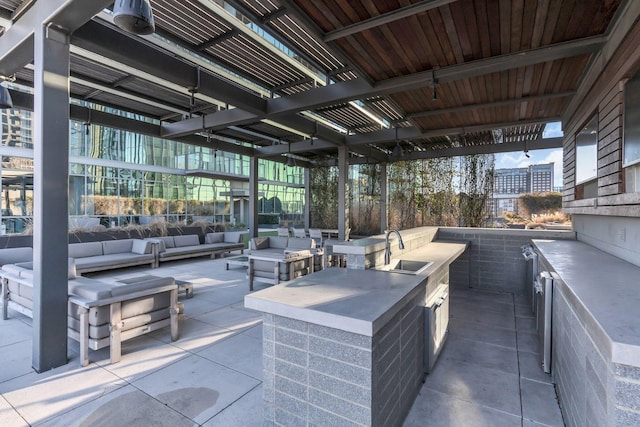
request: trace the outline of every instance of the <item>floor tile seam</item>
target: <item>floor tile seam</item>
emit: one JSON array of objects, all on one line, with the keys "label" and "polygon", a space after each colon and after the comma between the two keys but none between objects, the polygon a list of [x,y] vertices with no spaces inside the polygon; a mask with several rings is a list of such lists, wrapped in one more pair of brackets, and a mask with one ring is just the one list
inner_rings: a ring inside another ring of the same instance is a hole
[{"label": "floor tile seam", "polygon": [[[245,372],[240,371],[216,360],[210,359],[201,354],[191,352],[190,356],[195,356],[217,365],[235,372],[239,374],[257,381],[261,384],[263,382],[262,378],[257,378],[252,375],[250,375]],[[181,359],[174,362],[166,366],[170,366],[180,361]]]},{"label": "floor tile seam", "polygon": [[[504,324],[504,322],[499,322],[481,321],[475,321],[471,322],[460,318],[453,315],[451,315],[450,320],[453,319],[454,321],[458,321],[460,320],[465,321],[469,323],[473,323],[476,325],[485,327],[490,328],[495,328],[497,327],[505,329],[512,329],[509,327],[499,326]],[[515,330],[515,327],[513,327],[513,330]]]},{"label": "floor tile seam", "polygon": [[[121,381],[117,381],[113,388],[106,392],[104,388],[102,393],[93,398],[78,405],[74,405],[74,406],[54,415],[49,416],[31,425],[37,426],[54,420],[59,417],[63,416],[77,409],[85,406],[91,404],[104,396],[107,396],[129,385],[134,386],[126,380],[111,372],[107,370],[102,366],[96,364],[96,366],[117,378],[117,379]],[[118,382],[120,383],[118,386]]]},{"label": "floor tile seam", "polygon": [[[459,318],[455,318],[455,322],[458,322],[475,326],[479,325],[483,326],[487,326],[479,322],[473,322],[465,320]],[[500,326],[493,326],[493,329],[497,329],[501,331],[515,332],[515,328],[513,329],[508,327]],[[460,326],[463,327],[464,325]]]},{"label": "floor tile seam", "polygon": [[263,382],[261,380],[260,382],[243,394],[236,399],[231,402],[215,414],[198,425],[203,425],[214,419],[216,417],[221,414],[227,409],[256,389],[261,386]]},{"label": "floor tile seam", "polygon": [[510,302],[500,301],[491,300],[490,298],[482,298],[459,296],[452,296],[451,299],[454,302],[462,304],[473,305],[484,305],[499,304],[500,306],[509,307],[509,308],[514,306],[514,304]]},{"label": "floor tile seam", "polygon": [[[215,324],[208,322],[206,322],[197,318],[205,314],[202,314],[196,317],[190,318],[188,319],[194,321],[195,321],[207,326],[214,326],[221,329],[228,329],[228,328]],[[175,342],[179,341],[180,337],[181,336],[179,336],[177,341]]]},{"label": "floor tile seam", "polygon": [[494,347],[503,348],[501,349],[506,349],[518,352],[517,347],[517,336],[516,339],[516,348],[508,346],[497,344],[492,343],[484,341],[485,340],[471,338],[457,334],[453,332],[450,332],[450,335],[458,338],[483,344]]},{"label": "floor tile seam", "polygon": [[[215,360],[205,356],[198,353],[194,353],[191,355],[197,356],[207,361],[223,367],[230,370],[257,381],[260,383],[264,382],[262,378],[257,378],[245,372],[241,371],[236,368],[229,366],[217,360]],[[205,351],[205,349],[204,349],[200,351]]]},{"label": "floor tile seam", "polygon": [[[544,423],[541,422],[536,420],[529,417],[524,417],[524,415],[522,419],[524,423],[525,419],[526,420],[531,422],[535,424],[536,427],[540,426],[541,427],[558,427],[556,426]],[[567,424],[564,424],[564,418],[563,420],[563,426]]]},{"label": "floor tile seam", "polygon": [[527,313],[526,315],[518,314],[515,315],[516,318],[529,319],[535,319],[535,316],[532,314]]},{"label": "floor tile seam", "polygon": [[[507,349],[515,351],[517,351],[516,346],[512,346],[492,343],[486,341],[482,339],[478,339],[472,338],[469,337],[453,331],[449,331],[450,336],[464,339],[478,343],[490,345]],[[514,340],[515,342],[515,338],[514,336]]]},{"label": "floor tile seam", "polygon": [[464,399],[452,394],[439,390],[428,387],[425,382],[425,387],[429,389],[430,391],[441,395],[449,399],[455,400],[469,404],[477,407],[486,409],[504,414],[520,418],[522,421],[522,416],[490,406],[479,403],[477,401],[473,400]]},{"label": "floor tile seam", "polygon": [[[218,323],[212,323],[195,318],[191,318],[191,320],[197,320],[209,326],[212,326],[221,329],[228,330],[232,332],[239,330],[237,329],[230,329],[230,326],[234,327],[237,326],[237,322],[232,325],[222,325]],[[256,320],[263,321],[261,320],[263,319],[260,318],[256,319],[246,319],[242,321],[245,322],[247,321],[250,322]],[[240,326],[240,329],[245,328],[248,326],[246,325],[244,326]]]},{"label": "floor tile seam", "polygon": [[488,298],[477,298],[462,296],[458,296],[454,295],[451,297],[452,301],[456,301],[460,303],[477,304],[498,304],[504,306],[515,307],[513,306],[517,305],[511,302],[503,301],[493,301]]},{"label": "floor tile seam", "polygon": [[541,384],[547,386],[553,386],[554,390],[554,394],[555,392],[555,386],[549,379],[549,382],[546,382],[538,379],[532,378],[530,378],[526,376],[520,375],[521,379],[538,384]]},{"label": "floor tile seam", "polygon": [[[523,402],[522,383],[523,379],[522,374],[522,370],[520,364],[520,357],[519,340],[518,338],[519,332],[515,326],[516,342],[516,348],[517,364],[518,374],[519,398],[520,414],[521,420],[524,420]],[[514,305],[514,327],[515,325],[515,312],[516,310]],[[515,295],[514,300],[515,302]]]},{"label": "floor tile seam", "polygon": [[[2,381],[0,381],[0,385],[1,385],[8,382],[31,374],[35,372],[31,366],[29,372],[24,373],[17,376],[12,377]],[[6,392],[4,393],[0,393],[0,395],[4,395]]]},{"label": "floor tile seam", "polygon": [[[452,309],[451,314],[453,315],[457,314],[458,316],[463,315],[474,315],[481,314],[485,312],[493,316],[508,317],[510,321],[512,318],[515,324],[515,317],[512,309],[507,310],[499,311],[492,310],[476,306],[460,307],[462,306],[455,306],[455,304],[452,300]],[[489,320],[491,322],[495,320]]]},{"label": "floor tile seam", "polygon": [[[470,306],[468,307],[482,306],[482,308],[494,311],[501,310],[510,310],[514,308],[514,305],[509,303],[503,303],[494,301],[484,300],[473,300],[462,298],[456,298],[455,297],[451,298],[451,304],[457,304],[461,306]],[[491,309],[492,306],[496,308]]]},{"label": "floor tile seam", "polygon": [[[513,380],[517,377],[520,378],[518,373],[511,372],[498,368],[494,367],[490,367],[471,361],[460,360],[453,358],[446,358],[443,360],[447,360],[456,364],[457,365],[466,365],[473,368],[478,369],[490,371],[495,375],[500,375],[500,374],[504,375],[513,376]],[[424,383],[425,385],[429,383],[429,375]]]},{"label": "floor tile seam", "polygon": [[[133,385],[133,382],[140,380],[148,376],[156,373],[161,370],[173,365],[194,354],[193,352],[181,348],[177,348],[186,354],[181,355],[176,359],[172,361],[166,363],[159,367],[154,369],[147,373],[140,376],[136,376],[135,380],[132,382],[122,377],[115,372],[108,368],[113,365],[110,361],[106,361],[105,365],[98,364],[97,362],[93,362],[98,366],[99,366],[111,374],[131,385]],[[157,340],[163,343],[163,341]],[[117,365],[114,367],[117,368]]]},{"label": "floor tile seam", "polygon": [[13,412],[15,413],[24,421],[25,425],[30,425],[20,412],[10,401],[6,399],[3,393],[0,393],[0,398],[6,402],[10,407]]},{"label": "floor tile seam", "polygon": [[28,337],[30,338],[27,338],[16,341],[9,343],[4,344],[4,343],[0,345],[0,351],[1,351],[7,347],[18,344],[30,341],[32,341],[32,338]]},{"label": "floor tile seam", "polygon": [[223,309],[227,307],[231,307],[231,306],[236,303],[231,302],[227,304],[222,304],[215,301],[213,301],[207,298],[203,295],[199,293],[197,294],[194,293],[194,297],[199,294],[199,299],[206,302],[215,304],[220,306],[221,307],[217,307],[213,310],[206,312],[209,313],[212,311]]},{"label": "floor tile seam", "polygon": [[131,383],[130,385],[138,391],[149,397],[149,398],[154,400],[167,409],[172,411],[178,414],[194,423],[194,424],[199,426],[202,424],[197,422],[192,418],[191,417],[168,405],[164,402],[153,396],[135,385],[135,384]]}]

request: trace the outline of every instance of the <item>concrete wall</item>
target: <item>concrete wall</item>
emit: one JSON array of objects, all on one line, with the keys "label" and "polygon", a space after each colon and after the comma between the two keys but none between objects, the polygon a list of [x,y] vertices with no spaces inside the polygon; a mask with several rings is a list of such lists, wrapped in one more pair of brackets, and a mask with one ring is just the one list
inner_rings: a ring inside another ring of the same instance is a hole
[{"label": "concrete wall", "polygon": [[450,286],[455,287],[469,287],[479,289],[502,292],[511,292],[517,294],[530,294],[530,285],[526,283],[526,262],[522,255],[522,246],[531,243],[531,239],[575,239],[575,233],[562,231],[497,229],[460,228],[440,227],[438,232],[436,240],[449,240],[470,241],[469,247],[461,257],[450,265]]},{"label": "concrete wall", "polygon": [[[574,229],[577,234],[577,239],[608,253],[625,260],[635,265],[640,266],[640,217],[632,217],[607,216],[606,219],[601,216],[587,215],[574,215],[573,218]],[[638,207],[638,215],[640,216],[640,207]]]}]

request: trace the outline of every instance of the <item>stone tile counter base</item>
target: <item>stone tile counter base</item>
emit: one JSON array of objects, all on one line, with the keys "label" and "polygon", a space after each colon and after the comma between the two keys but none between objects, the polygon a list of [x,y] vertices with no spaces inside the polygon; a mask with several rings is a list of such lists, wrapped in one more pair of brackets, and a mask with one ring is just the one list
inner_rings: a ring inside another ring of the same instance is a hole
[{"label": "stone tile counter base", "polygon": [[263,345],[264,413],[265,425],[323,425],[388,426],[400,425],[408,413],[422,383],[423,373],[421,364],[423,343],[422,303],[425,297],[421,292],[373,337],[357,334],[271,314],[263,314]]}]

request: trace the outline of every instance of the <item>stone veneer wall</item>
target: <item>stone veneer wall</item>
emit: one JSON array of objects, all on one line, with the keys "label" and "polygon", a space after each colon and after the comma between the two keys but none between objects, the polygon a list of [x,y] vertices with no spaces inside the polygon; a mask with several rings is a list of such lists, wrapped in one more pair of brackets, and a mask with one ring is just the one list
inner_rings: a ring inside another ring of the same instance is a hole
[{"label": "stone veneer wall", "polygon": [[575,233],[562,231],[493,229],[440,227],[435,240],[454,240],[471,242],[468,248],[457,260],[451,264],[450,271],[451,287],[467,287],[502,292],[509,292],[517,294],[529,294],[531,287],[525,282],[527,264],[522,255],[522,245],[531,244],[531,239],[566,239],[575,240]]},{"label": "stone veneer wall", "polygon": [[265,425],[305,426],[310,425],[373,426],[400,426],[408,413],[421,386],[423,377],[422,360],[424,337],[423,307],[426,293],[422,290],[376,334],[372,337],[347,332],[271,314],[263,314],[263,345],[264,415]]},{"label": "stone veneer wall", "polygon": [[593,320],[574,300],[564,285],[554,286],[553,298],[552,337],[552,373],[565,423],[569,426],[581,427],[586,426],[640,426],[640,368],[613,363],[610,355],[602,354],[607,345]]}]

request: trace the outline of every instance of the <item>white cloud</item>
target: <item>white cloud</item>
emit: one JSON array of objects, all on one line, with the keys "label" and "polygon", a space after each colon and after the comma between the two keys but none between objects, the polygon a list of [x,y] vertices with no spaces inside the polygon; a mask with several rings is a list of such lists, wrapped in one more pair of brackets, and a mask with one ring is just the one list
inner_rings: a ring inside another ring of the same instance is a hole
[{"label": "white cloud", "polygon": [[562,137],[563,135],[562,127],[562,123],[560,122],[555,122],[553,123],[548,123],[545,127],[545,128],[543,132],[543,138]]},{"label": "white cloud", "polygon": [[545,158],[541,163],[554,163],[554,186],[562,186],[563,176],[563,149],[556,149],[550,151]]},{"label": "white cloud", "polygon": [[522,161],[522,159],[526,159],[523,153],[503,153],[496,155],[496,168],[508,168],[521,167],[520,164]]}]

